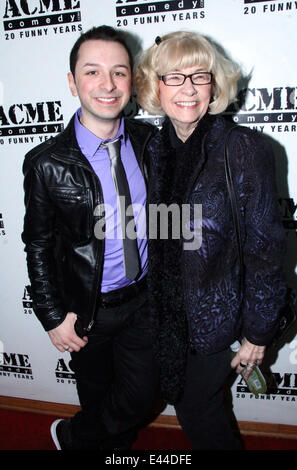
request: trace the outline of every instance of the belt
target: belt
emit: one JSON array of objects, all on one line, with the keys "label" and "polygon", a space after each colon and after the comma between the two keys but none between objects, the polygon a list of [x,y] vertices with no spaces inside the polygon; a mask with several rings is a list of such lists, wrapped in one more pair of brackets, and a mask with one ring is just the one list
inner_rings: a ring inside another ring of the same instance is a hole
[{"label": "belt", "polygon": [[133,298],[137,296],[138,293],[144,290],[147,286],[147,275],[139,281],[128,286],[118,289],[105,293],[101,293],[99,303],[99,307],[104,308],[108,308],[115,307],[127,302]]}]

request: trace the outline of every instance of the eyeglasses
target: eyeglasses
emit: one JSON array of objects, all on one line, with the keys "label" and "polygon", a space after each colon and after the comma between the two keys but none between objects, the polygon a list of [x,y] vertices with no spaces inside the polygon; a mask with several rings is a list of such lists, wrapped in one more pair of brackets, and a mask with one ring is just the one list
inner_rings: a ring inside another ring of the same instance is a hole
[{"label": "eyeglasses", "polygon": [[198,72],[191,74],[187,75],[180,73],[170,73],[163,75],[162,76],[158,75],[158,78],[163,81],[166,86],[179,86],[183,85],[186,79],[190,78],[192,84],[197,85],[206,85],[211,83],[212,81],[213,74],[210,72]]}]

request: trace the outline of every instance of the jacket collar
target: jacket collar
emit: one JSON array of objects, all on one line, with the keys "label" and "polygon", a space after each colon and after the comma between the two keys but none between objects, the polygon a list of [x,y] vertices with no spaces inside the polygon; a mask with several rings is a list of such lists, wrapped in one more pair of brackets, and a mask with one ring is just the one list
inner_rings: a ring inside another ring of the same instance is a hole
[{"label": "jacket collar", "polygon": [[75,115],[73,115],[65,130],[60,134],[56,138],[56,145],[53,149],[53,153],[52,155],[70,163],[78,164],[80,165],[84,164],[89,165],[87,160],[82,154],[78,145],[75,133],[75,127],[74,125]]},{"label": "jacket collar", "polygon": [[[56,145],[53,149],[52,156],[61,159],[70,163],[76,164],[91,169],[91,166],[86,158],[82,153],[77,142],[74,123],[75,115],[74,115],[64,131],[56,137]],[[129,137],[140,167],[142,167],[143,155],[147,142],[153,133],[153,130],[148,131],[148,127],[144,125],[136,120],[126,119],[124,119],[125,132]]]}]

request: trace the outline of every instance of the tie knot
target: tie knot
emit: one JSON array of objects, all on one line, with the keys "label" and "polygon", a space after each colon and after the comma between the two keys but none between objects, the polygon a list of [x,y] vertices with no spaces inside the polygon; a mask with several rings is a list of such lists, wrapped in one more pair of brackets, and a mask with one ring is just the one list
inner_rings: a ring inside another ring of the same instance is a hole
[{"label": "tie knot", "polygon": [[110,159],[121,157],[120,156],[121,136],[113,140],[106,142],[102,142],[100,146],[102,148],[104,148],[108,150],[108,152]]}]

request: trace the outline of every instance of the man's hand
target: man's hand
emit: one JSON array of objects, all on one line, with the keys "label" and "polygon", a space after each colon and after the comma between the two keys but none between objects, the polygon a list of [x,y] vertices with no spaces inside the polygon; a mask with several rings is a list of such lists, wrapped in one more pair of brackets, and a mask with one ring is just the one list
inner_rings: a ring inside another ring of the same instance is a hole
[{"label": "man's hand", "polygon": [[241,347],[233,359],[231,363],[231,367],[235,369],[238,374],[242,372],[246,367],[245,378],[247,379],[253,369],[254,365],[260,365],[264,357],[265,346],[260,346],[250,343],[245,337],[242,341]]},{"label": "man's hand", "polygon": [[47,332],[53,344],[59,351],[64,352],[66,351],[71,352],[75,351],[77,352],[86,345],[88,340],[87,336],[80,338],[76,333],[74,327],[77,317],[75,313],[69,312],[66,316],[64,321],[57,327]]}]

